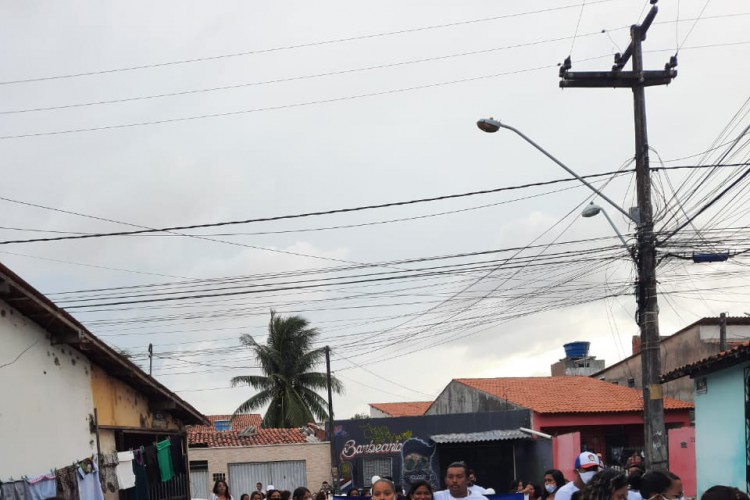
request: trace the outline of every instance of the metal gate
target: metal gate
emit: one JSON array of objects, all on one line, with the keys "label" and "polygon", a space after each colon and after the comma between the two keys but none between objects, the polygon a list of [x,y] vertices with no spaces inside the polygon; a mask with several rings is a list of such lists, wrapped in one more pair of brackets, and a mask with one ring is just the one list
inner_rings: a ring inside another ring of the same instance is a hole
[{"label": "metal gate", "polygon": [[266,489],[272,486],[278,490],[288,490],[293,491],[296,487],[307,486],[306,461],[280,461],[282,462],[247,463],[228,464],[228,480],[231,494],[235,498],[239,498],[240,494],[253,492],[257,482],[261,482]]},{"label": "metal gate", "polygon": [[196,499],[209,499],[209,481],[208,470],[195,470],[191,469],[190,474],[190,486],[191,498]]}]

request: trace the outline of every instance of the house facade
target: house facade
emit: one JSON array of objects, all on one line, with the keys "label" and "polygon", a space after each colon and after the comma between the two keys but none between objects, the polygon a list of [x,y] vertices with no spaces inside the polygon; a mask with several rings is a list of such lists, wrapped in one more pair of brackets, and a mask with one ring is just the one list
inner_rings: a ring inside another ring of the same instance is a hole
[{"label": "house facade", "polygon": [[424,401],[422,402],[408,402],[386,403],[370,403],[370,418],[377,418],[400,417],[407,416],[417,416],[424,415],[425,411],[429,408],[433,401]]},{"label": "house facade", "polygon": [[[667,373],[720,352],[719,334],[720,330],[720,317],[703,318],[671,335],[661,338],[660,349],[662,373]],[[633,354],[617,363],[593,374],[592,377],[627,387],[642,389],[642,372],[639,337],[633,337]],[[727,342],[730,346],[750,340],[750,317],[726,317]],[[689,378],[681,378],[663,383],[663,394],[667,397],[687,401],[693,401],[693,385]]]},{"label": "house facade", "polygon": [[694,389],[695,413],[695,434],[697,485],[699,496],[712,486],[718,484],[731,486],[750,493],[750,343],[745,343],[727,351],[721,352],[676,369],[663,375],[663,382],[669,382],[683,379],[690,382]]},{"label": "house facade", "polygon": [[[6,267],[0,264],[0,374],[4,383],[0,385],[0,397],[5,403],[0,414],[0,441],[7,450],[34,450],[33,453],[0,453],[0,481],[25,476],[34,477],[96,455],[102,468],[102,458],[174,436],[182,444],[181,451],[187,452],[186,425],[204,423],[205,418],[195,409],[127,359],[93,335],[79,322]],[[187,470],[170,481],[149,486],[151,500],[171,497],[188,498]],[[116,485],[105,485],[107,500],[119,497]]]},{"label": "house facade", "polygon": [[190,459],[191,489],[193,498],[208,498],[209,492],[216,480],[226,480],[234,497],[254,491],[256,483],[262,482],[264,489],[273,485],[276,489],[293,491],[296,487],[307,486],[312,489],[319,488],[323,481],[330,481],[331,475],[330,443],[322,440],[324,432],[313,425],[302,428],[280,429],[261,428],[262,417],[256,414],[238,416],[232,420],[231,415],[216,415],[208,416],[209,425],[192,426],[188,432]]},{"label": "house facade", "polygon": [[[531,430],[554,436],[560,436],[576,432],[580,433],[580,450],[600,453],[607,464],[623,464],[632,453],[642,451],[644,442],[641,391],[601,381],[590,377],[570,376],[473,379],[453,379],[426,412],[427,415],[455,414],[517,410],[529,411]],[[692,404],[665,397],[665,419],[668,429],[689,426]],[[565,464],[560,464],[561,469],[566,469]]]}]

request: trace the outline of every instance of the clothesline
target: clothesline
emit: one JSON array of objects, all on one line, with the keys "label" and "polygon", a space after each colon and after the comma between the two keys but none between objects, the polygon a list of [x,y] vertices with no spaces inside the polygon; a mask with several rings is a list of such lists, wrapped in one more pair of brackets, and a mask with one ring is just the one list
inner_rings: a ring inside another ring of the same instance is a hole
[{"label": "clothesline", "polygon": [[169,481],[177,474],[185,474],[186,468],[181,440],[177,435],[154,444],[129,451],[95,455],[76,462],[69,466],[53,470],[48,473],[31,477],[26,474],[19,480],[0,481],[0,500],[42,500],[54,496],[62,497],[66,500],[104,500],[104,492],[109,491],[128,490],[128,500],[149,500],[149,488],[157,484]]}]

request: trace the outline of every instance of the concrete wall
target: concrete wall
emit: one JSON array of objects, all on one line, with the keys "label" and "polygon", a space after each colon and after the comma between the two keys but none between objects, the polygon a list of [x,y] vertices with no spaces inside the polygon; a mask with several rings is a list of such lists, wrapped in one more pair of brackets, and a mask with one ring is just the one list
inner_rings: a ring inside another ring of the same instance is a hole
[{"label": "concrete wall", "polygon": [[153,428],[173,430],[180,429],[181,424],[165,411],[160,413],[163,419],[156,419],[154,412],[150,411],[147,397],[143,395],[125,383],[108,375],[105,371],[94,364],[91,371],[91,389],[93,393],[94,404],[97,410],[100,425],[149,429]]},{"label": "concrete wall", "polygon": [[504,400],[500,400],[481,391],[469,387],[461,383],[452,380],[449,384],[436,399],[425,415],[436,415],[470,413],[500,411],[518,409],[524,409]]},{"label": "concrete wall", "polygon": [[706,376],[708,390],[703,394],[695,394],[696,461],[698,497],[710,487],[717,484],[733,486],[747,492],[745,464],[746,443],[745,428],[745,390],[744,369],[750,366],[750,361]]},{"label": "concrete wall", "polygon": [[94,453],[96,449],[95,436],[90,433],[90,421],[93,417],[93,403],[91,391],[91,364],[82,353],[65,345],[52,345],[48,334],[40,327],[0,300],[0,366],[0,402],[0,441],[3,451],[0,455],[0,480],[25,475],[34,476],[71,463]]},{"label": "concrete wall", "polygon": [[208,448],[189,448],[190,461],[208,461],[209,483],[213,485],[212,478],[214,473],[226,473],[228,478],[228,464],[233,463],[262,462],[269,462],[293,460],[305,460],[308,487],[317,489],[323,481],[331,482],[330,444],[327,442],[317,443],[289,444],[266,446],[238,447]]},{"label": "concrete wall", "polygon": [[602,370],[605,368],[605,360],[598,360],[593,357],[582,359],[575,359],[565,358],[551,365],[551,376],[589,376]]},{"label": "concrete wall", "polygon": [[373,418],[387,418],[392,416],[378,409],[371,406],[370,407],[370,417]]},{"label": "concrete wall", "polygon": [[[662,373],[666,373],[680,367],[712,355],[719,352],[718,336],[720,328],[716,325],[696,325],[678,334],[668,337],[661,342]],[[642,388],[641,379],[641,357],[638,353],[594,375],[595,378],[603,378],[607,381],[620,385],[627,386],[629,378],[634,378],[635,388]],[[687,401],[693,401],[693,383],[687,376],[677,380],[664,384],[664,396]],[[727,330],[728,341],[737,341],[743,339],[750,339],[750,325],[728,325]]]}]

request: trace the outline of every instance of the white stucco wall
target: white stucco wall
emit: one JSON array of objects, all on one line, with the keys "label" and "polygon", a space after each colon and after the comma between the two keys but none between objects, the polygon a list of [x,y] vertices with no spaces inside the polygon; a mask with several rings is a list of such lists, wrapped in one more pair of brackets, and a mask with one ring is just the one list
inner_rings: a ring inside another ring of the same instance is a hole
[{"label": "white stucco wall", "polygon": [[[23,475],[35,476],[54,468],[69,465],[75,460],[91,455],[96,450],[95,435],[90,433],[89,419],[93,412],[90,363],[84,355],[66,345],[51,345],[48,335],[43,329],[0,300],[0,448],[0,480],[19,478]],[[23,352],[18,361],[13,361]]]}]

